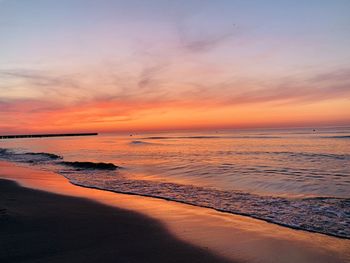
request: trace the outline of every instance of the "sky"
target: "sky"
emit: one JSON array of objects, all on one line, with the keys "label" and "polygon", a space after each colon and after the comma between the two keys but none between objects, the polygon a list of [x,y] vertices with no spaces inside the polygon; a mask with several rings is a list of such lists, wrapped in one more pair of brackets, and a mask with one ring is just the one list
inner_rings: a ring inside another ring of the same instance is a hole
[{"label": "sky", "polygon": [[138,0],[119,1],[115,0],[0,0],[0,133],[91,131],[105,132],[118,131],[151,131],[161,130],[325,126],[342,126],[350,124],[350,1],[346,0],[240,0],[220,0],[216,1],[196,0]]}]

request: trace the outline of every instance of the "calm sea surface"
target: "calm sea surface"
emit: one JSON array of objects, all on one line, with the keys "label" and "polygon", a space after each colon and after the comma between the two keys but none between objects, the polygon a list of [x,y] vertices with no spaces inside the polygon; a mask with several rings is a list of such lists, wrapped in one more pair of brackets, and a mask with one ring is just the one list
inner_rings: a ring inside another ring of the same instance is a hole
[{"label": "calm sea surface", "polygon": [[[265,130],[242,130],[209,132],[143,133],[130,135],[104,134],[94,137],[76,137],[0,140],[0,159],[18,162],[24,165],[33,165],[41,169],[52,170],[66,177],[74,184],[89,187],[95,187],[107,190],[157,197],[212,208],[223,211],[247,215],[287,226],[350,238],[350,128],[323,128],[315,129]],[[114,163],[117,169],[113,170],[111,166],[95,165],[101,163]]]}]

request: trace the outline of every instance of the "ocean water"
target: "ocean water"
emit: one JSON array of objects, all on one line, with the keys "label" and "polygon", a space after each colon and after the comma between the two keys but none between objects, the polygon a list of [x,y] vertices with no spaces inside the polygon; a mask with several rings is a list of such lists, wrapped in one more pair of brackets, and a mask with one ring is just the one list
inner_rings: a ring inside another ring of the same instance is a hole
[{"label": "ocean water", "polygon": [[111,191],[156,197],[215,209],[221,211],[245,215],[290,227],[342,237],[350,238],[350,128],[336,128],[302,129],[234,130],[203,132],[151,133],[127,134],[104,134],[93,137],[73,137],[0,140],[0,159],[14,162],[56,172],[69,179],[72,183],[80,186],[97,188]]}]

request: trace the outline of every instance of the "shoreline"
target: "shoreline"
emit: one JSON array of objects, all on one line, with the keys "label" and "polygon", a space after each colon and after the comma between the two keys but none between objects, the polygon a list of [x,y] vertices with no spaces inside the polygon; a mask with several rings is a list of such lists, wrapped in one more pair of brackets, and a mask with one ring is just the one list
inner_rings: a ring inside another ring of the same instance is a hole
[{"label": "shoreline", "polygon": [[[116,193],[75,186],[62,176],[29,168],[18,167],[11,163],[0,162],[0,178],[13,180],[26,187],[65,195],[85,198],[115,207],[138,212],[162,222],[171,233],[179,239],[200,247],[205,248],[214,253],[234,261],[260,262],[350,262],[350,240],[343,239],[287,228],[259,220],[237,215],[219,212],[212,209],[196,207],[164,200]],[[276,255],[276,251],[282,252],[280,254]]]},{"label": "shoreline", "polygon": [[[139,194],[131,192],[125,192],[113,190],[109,190],[101,188],[94,186],[87,186],[73,182],[69,181],[72,184],[76,186],[81,187],[98,190],[110,192],[118,194],[123,194],[135,196],[139,196],[149,198],[153,198],[166,201],[179,203],[187,205],[201,208],[210,209],[214,210],[218,212],[227,214],[247,217],[258,220],[284,227],[289,228],[294,230],[298,230],[317,234],[325,235],[331,237],[339,238],[341,239],[350,240],[350,237],[334,234],[324,232],[320,231],[313,231],[315,230],[301,228],[290,225],[277,222],[276,221],[263,218],[248,214],[236,212],[231,212],[226,210],[214,208],[215,207],[201,205],[197,205],[189,202],[177,200],[174,200],[170,198],[163,197],[144,194]],[[341,198],[331,197],[335,199],[339,199]]]},{"label": "shoreline", "polygon": [[65,196],[23,187],[13,181],[0,179],[0,228],[1,232],[0,245],[0,262],[34,261],[57,262],[172,262],[209,262],[228,263],[229,261],[214,255],[208,251],[179,240],[170,234],[161,223],[137,213],[100,204],[87,199]]}]

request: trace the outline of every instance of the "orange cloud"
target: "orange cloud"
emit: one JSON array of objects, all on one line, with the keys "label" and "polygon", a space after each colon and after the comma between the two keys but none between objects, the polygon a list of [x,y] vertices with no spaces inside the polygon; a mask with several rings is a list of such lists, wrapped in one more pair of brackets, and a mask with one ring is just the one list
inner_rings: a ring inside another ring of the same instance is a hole
[{"label": "orange cloud", "polygon": [[[350,119],[347,113],[350,112],[350,77],[349,70],[340,70],[313,75],[266,81],[252,80],[223,81],[206,85],[204,80],[200,83],[193,83],[184,79],[177,79],[167,71],[167,65],[143,69],[138,77],[130,78],[119,78],[119,82],[113,82],[115,76],[93,77],[91,83],[85,82],[76,76],[71,79],[66,75],[58,76],[36,72],[7,71],[2,73],[8,80],[1,85],[10,85],[7,93],[0,94],[0,131],[8,133],[30,131],[34,132],[55,131],[115,131],[181,129],[237,127],[302,126],[332,124],[350,124]],[[17,91],[18,86],[39,92],[33,97]],[[15,82],[15,89],[10,89]]]}]

